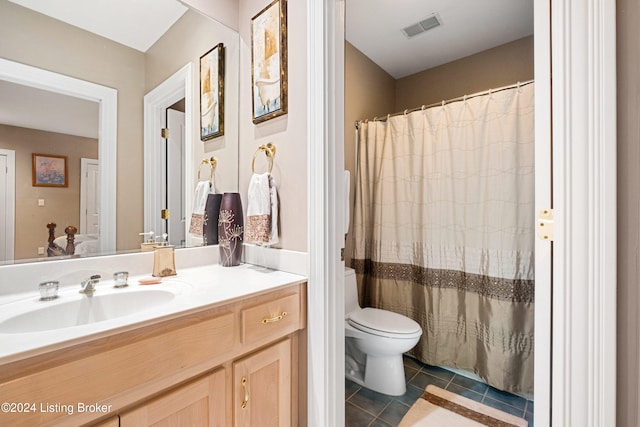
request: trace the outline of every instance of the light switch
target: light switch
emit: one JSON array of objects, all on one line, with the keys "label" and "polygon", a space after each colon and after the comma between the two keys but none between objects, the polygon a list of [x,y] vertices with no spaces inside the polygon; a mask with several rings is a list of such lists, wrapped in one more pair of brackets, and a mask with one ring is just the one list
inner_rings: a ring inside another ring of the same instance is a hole
[{"label": "light switch", "polygon": [[43,199],[38,199],[38,206],[43,207],[41,206],[45,206],[45,200]]}]

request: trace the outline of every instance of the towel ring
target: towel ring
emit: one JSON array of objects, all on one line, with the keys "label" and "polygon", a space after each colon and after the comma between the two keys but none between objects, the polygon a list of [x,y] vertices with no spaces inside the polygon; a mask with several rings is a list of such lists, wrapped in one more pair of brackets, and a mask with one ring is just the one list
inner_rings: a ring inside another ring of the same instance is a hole
[{"label": "towel ring", "polygon": [[212,182],[214,174],[214,172],[217,166],[217,159],[213,156],[209,159],[203,159],[199,167],[197,176],[199,182],[201,178],[201,170],[203,165],[209,165],[210,169],[210,174],[209,181]]},{"label": "towel ring", "polygon": [[270,162],[269,173],[271,173],[273,168],[274,161],[274,157],[276,152],[276,148],[274,144],[270,143],[260,145],[256,151],[253,156],[252,163],[252,173],[255,173],[255,160],[258,153],[262,151],[269,160]]}]

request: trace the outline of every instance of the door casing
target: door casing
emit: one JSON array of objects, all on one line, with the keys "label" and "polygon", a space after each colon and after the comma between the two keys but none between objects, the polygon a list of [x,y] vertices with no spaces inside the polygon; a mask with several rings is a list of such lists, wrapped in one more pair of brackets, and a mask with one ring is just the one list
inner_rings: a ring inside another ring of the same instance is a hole
[{"label": "door casing", "polygon": [[[554,268],[543,271],[536,267],[536,340],[536,400],[534,417],[536,426],[588,426],[615,425],[616,329],[616,144],[610,142],[616,140],[615,0],[560,0],[552,2],[536,0],[534,4],[536,46],[536,141],[554,141],[550,154],[537,149],[536,159],[548,164],[550,169],[536,165],[536,173],[553,174],[553,183],[536,182],[537,203],[553,202],[556,235],[554,243],[536,243],[536,251],[552,256]],[[340,259],[342,224],[344,145],[344,0],[332,0],[327,2],[308,2],[308,160],[309,264],[308,313],[309,361],[308,421],[310,426],[344,425],[344,289],[343,265]],[[540,198],[538,191],[550,195]]]}]

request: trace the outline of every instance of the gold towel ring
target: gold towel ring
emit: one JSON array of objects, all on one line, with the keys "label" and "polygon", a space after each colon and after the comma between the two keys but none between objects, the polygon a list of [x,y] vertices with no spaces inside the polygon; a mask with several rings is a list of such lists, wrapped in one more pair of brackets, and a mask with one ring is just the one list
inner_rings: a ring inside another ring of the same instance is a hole
[{"label": "gold towel ring", "polygon": [[255,173],[255,160],[258,153],[263,151],[270,162],[269,173],[271,173],[273,168],[274,161],[274,157],[276,152],[276,148],[274,144],[270,143],[260,145],[256,151],[253,156],[252,163],[252,172]]},{"label": "gold towel ring", "polygon": [[201,178],[201,173],[202,165],[209,165],[210,169],[210,174],[209,181],[212,182],[214,174],[214,172],[217,166],[217,159],[213,156],[209,159],[203,159],[199,167],[197,176],[199,182]]}]

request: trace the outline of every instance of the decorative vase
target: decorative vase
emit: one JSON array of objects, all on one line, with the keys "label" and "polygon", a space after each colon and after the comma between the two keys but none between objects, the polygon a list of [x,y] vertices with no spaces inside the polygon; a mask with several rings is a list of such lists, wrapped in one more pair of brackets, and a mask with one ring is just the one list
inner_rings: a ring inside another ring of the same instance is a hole
[{"label": "decorative vase", "polygon": [[218,233],[218,223],[222,194],[208,194],[205,208],[203,230],[203,245],[211,245],[218,244],[219,240]]},{"label": "decorative vase", "polygon": [[236,266],[240,264],[243,247],[243,236],[244,232],[243,213],[241,199],[239,193],[224,193],[221,200],[218,223],[218,234],[220,253],[220,263],[224,266]]}]

